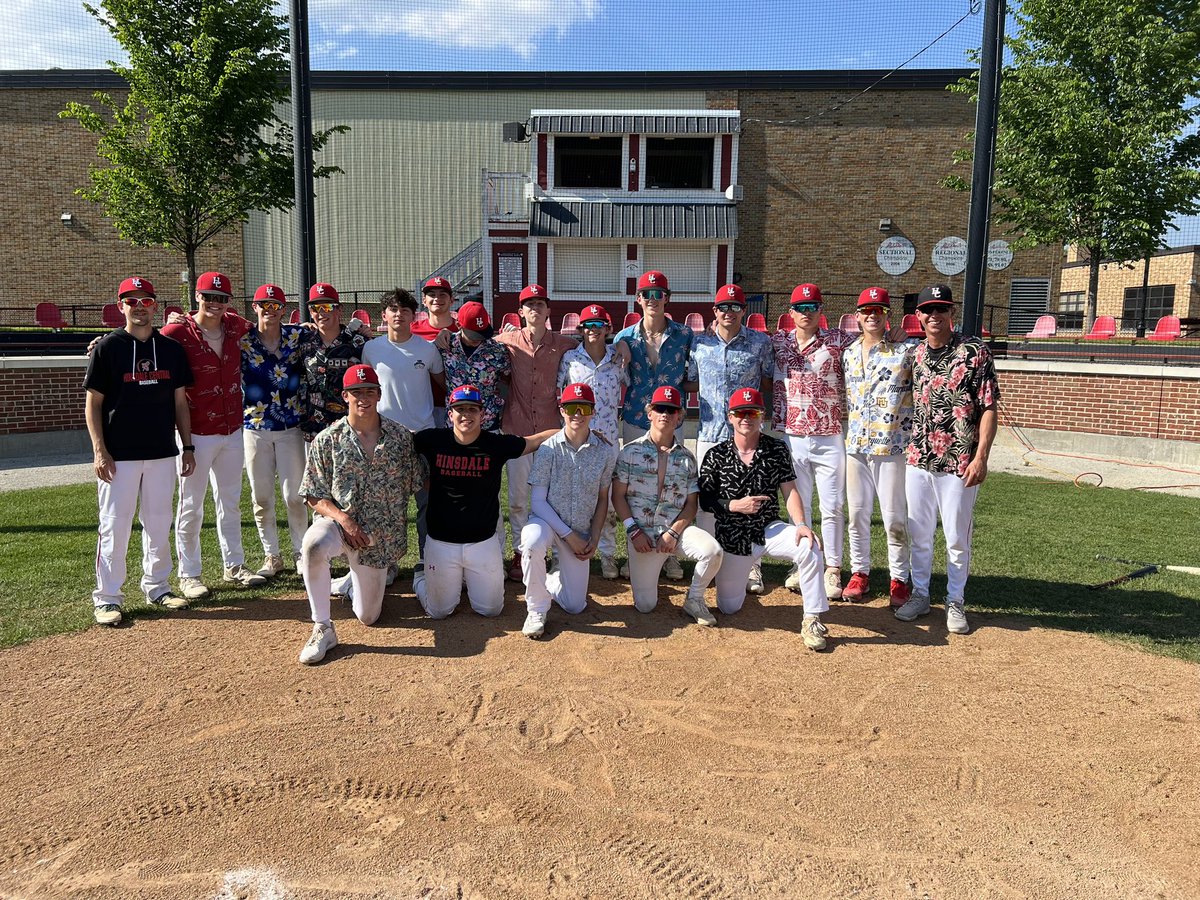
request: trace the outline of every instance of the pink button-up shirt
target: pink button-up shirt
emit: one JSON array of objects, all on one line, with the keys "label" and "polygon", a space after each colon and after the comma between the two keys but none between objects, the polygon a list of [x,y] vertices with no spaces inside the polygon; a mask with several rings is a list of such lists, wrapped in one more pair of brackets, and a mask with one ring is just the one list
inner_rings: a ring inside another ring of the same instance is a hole
[{"label": "pink button-up shirt", "polygon": [[508,349],[512,367],[510,393],[502,414],[501,428],[506,433],[524,436],[560,426],[557,379],[560,363],[566,353],[579,345],[574,338],[547,330],[538,346],[534,347],[528,328],[498,334],[495,339]]},{"label": "pink button-up shirt", "polygon": [[806,437],[841,434],[846,405],[842,353],[857,337],[837,329],[821,329],[805,347],[798,347],[794,332],[778,331],[771,337],[775,361],[773,400],[775,429],[791,435]]}]

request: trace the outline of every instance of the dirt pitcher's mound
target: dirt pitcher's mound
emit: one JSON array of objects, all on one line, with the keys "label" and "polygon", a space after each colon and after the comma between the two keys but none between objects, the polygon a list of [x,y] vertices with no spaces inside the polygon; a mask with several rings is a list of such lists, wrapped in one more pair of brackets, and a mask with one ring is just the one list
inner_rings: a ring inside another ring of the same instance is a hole
[{"label": "dirt pitcher's mound", "polygon": [[938,610],[915,626],[896,622],[882,602],[830,612],[831,651],[815,655],[801,645],[798,599],[780,589],[709,630],[681,617],[682,589],[672,588],[650,616],[633,611],[627,594],[610,594],[576,618],[554,610],[546,639],[534,643],[519,635],[524,609],[515,601],[497,621],[465,610],[438,624],[417,615],[412,597],[389,597],[381,624],[367,629],[336,610],[340,646],[317,668],[302,668],[295,659],[308,633],[306,604],[296,598],[135,619],[130,627],[46,640],[0,653],[6,789],[0,793],[0,895],[20,897],[424,898],[643,897],[1194,897],[1200,895],[1200,781],[1196,667],[1086,638],[974,614],[972,636],[948,637]]}]

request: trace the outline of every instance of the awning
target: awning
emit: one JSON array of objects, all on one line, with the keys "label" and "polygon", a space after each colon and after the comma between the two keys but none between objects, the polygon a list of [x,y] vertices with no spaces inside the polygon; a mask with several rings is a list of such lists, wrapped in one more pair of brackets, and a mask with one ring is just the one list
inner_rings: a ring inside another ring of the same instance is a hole
[{"label": "awning", "polygon": [[593,134],[706,135],[730,134],[740,132],[740,116],[717,116],[698,114],[579,114],[556,113],[531,116],[530,133],[567,134]]},{"label": "awning", "polygon": [[658,239],[729,241],[737,238],[737,209],[733,203],[644,203],[593,201],[532,201],[530,212],[530,236],[535,237],[596,239],[609,238],[633,240]]}]

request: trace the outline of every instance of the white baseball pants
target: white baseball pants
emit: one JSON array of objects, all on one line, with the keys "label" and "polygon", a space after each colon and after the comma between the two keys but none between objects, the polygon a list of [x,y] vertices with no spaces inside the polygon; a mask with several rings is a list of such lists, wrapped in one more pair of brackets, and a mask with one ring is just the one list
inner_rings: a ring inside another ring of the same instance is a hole
[{"label": "white baseball pants", "polygon": [[[715,515],[698,508],[694,524],[710,535],[715,535]],[[716,446],[716,442],[708,442],[697,439],[696,448],[697,470],[699,471],[708,452]]]},{"label": "white baseball pants", "polygon": [[947,550],[947,598],[948,602],[963,603],[970,563],[973,526],[973,512],[979,485],[966,488],[962,478],[950,473],[935,474],[913,466],[906,466],[906,496],[908,511],[908,528],[911,545],[912,594],[928,597],[932,567],[934,537],[937,521],[940,516]]},{"label": "white baseball pants", "polygon": [[471,607],[479,614],[491,617],[501,614],[504,601],[504,572],[501,540],[494,536],[484,541],[466,544],[443,542],[428,536],[426,543],[424,574],[418,573],[414,578],[414,590],[420,603],[430,617],[436,619],[446,618],[457,608],[465,581]]},{"label": "white baseball pants", "polygon": [[168,581],[172,567],[169,545],[177,461],[173,456],[160,459],[115,462],[112,483],[97,480],[99,521],[96,560],[96,588],[92,595],[94,605],[122,604],[124,598],[122,590],[127,574],[126,559],[136,510],[142,526],[142,590],[148,601],[170,591]]},{"label": "white baseball pants", "polygon": [[799,574],[805,615],[818,615],[828,610],[829,605],[823,579],[825,566],[822,551],[806,538],[797,545],[795,527],[782,521],[775,521],[765,529],[765,545],[753,545],[752,554],[744,556],[726,553],[715,580],[718,610],[724,614],[736,613],[742,608],[746,595],[747,578],[753,565],[764,555],[793,562]]},{"label": "white baseball pants", "polygon": [[[522,541],[522,532],[529,519],[531,488],[529,481],[533,460],[533,454],[528,454],[511,460],[506,463],[508,500],[508,518],[514,552]],[[503,542],[503,525],[499,534]]]},{"label": "white baseball pants", "polygon": [[786,436],[795,469],[797,485],[807,525],[812,526],[811,506],[814,483],[817,491],[822,519],[821,533],[827,567],[841,568],[842,562],[845,524],[844,520],[846,455],[843,434],[804,437],[791,435]]},{"label": "white baseball pants", "polygon": [[907,517],[905,461],[903,455],[873,456],[853,453],[847,455],[846,475],[851,572],[870,573],[871,522],[873,509],[877,498],[887,538],[890,578],[904,582],[909,578],[909,545]]},{"label": "white baseball pants", "polygon": [[362,624],[372,625],[380,616],[386,584],[387,569],[365,566],[359,562],[359,552],[347,544],[340,528],[334,520],[317,515],[302,539],[301,570],[304,580],[314,623],[330,623],[331,559],[345,554],[350,567],[352,609]]},{"label": "white baseball pants", "polygon": [[[722,567],[723,551],[715,539],[693,524],[684,529],[679,545],[679,555],[697,562],[689,588],[689,594],[702,595]],[[637,552],[630,543],[629,564],[630,580],[636,609],[647,614],[657,606],[659,577],[669,555],[655,551],[647,553]]]},{"label": "white baseball pants", "polygon": [[[590,560],[579,560],[565,541],[556,534],[547,523],[535,516],[531,516],[520,534],[520,547],[523,579],[526,589],[526,602],[528,611],[546,614],[554,601],[569,614],[579,614],[586,607],[590,574]],[[559,571],[547,576],[546,553],[550,547],[555,547],[559,564]]]},{"label": "white baseball pants", "polygon": [[279,431],[243,429],[244,447],[247,472],[249,477],[255,522],[265,556],[281,556],[275,509],[275,483],[277,474],[286,507],[290,539],[293,551],[299,553],[308,523],[308,508],[298,492],[305,468],[305,445],[302,431],[298,427]]},{"label": "white baseball pants", "polygon": [[243,479],[244,443],[241,428],[228,435],[192,435],[196,468],[192,475],[180,479],[180,496],[176,522],[175,540],[180,576],[199,578],[201,574],[200,536],[204,512],[204,502],[209,482],[213,487],[219,542],[225,567],[236,566],[245,562],[241,531],[240,500]]}]

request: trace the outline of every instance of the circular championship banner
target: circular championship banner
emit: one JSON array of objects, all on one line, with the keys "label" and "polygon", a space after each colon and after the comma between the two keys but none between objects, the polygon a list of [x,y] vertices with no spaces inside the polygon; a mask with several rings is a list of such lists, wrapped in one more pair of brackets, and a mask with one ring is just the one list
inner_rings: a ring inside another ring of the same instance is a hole
[{"label": "circular championship banner", "polygon": [[932,252],[932,262],[937,271],[944,275],[951,276],[960,274],[965,270],[967,259],[967,242],[960,237],[950,236],[938,241]]},{"label": "circular championship banner", "polygon": [[877,264],[882,271],[888,275],[897,276],[906,273],[915,263],[916,255],[914,246],[910,240],[905,237],[896,235],[889,237],[882,242],[877,249],[876,258]]},{"label": "circular championship banner", "polygon": [[988,247],[987,264],[989,269],[999,271],[1007,268],[1013,260],[1013,254],[1008,243],[1003,240],[994,240],[989,243]]}]

